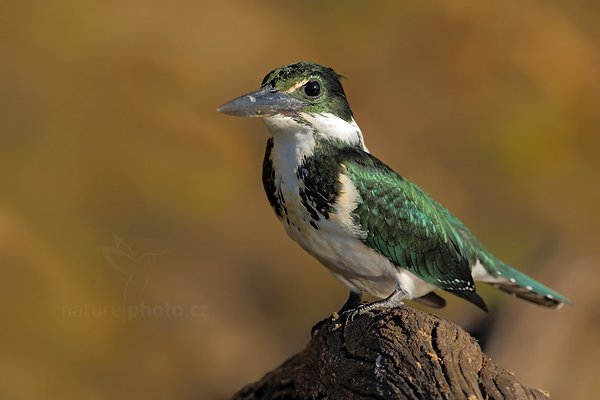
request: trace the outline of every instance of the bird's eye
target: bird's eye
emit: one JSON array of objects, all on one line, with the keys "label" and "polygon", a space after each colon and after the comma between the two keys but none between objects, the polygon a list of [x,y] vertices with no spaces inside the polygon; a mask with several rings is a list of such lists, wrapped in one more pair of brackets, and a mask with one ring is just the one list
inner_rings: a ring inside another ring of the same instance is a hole
[{"label": "bird's eye", "polygon": [[319,82],[315,81],[309,81],[305,86],[304,91],[307,96],[311,97],[315,97],[319,95],[321,90]]}]

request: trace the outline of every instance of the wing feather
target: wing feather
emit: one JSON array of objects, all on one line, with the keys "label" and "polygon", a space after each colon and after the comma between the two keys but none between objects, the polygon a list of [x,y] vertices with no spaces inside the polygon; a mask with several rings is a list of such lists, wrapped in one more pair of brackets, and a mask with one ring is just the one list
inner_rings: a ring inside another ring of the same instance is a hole
[{"label": "wing feather", "polygon": [[353,154],[342,161],[347,175],[353,182],[360,196],[353,214],[354,220],[366,234],[363,240],[367,245],[382,254],[399,267],[405,268],[427,282],[442,289],[464,298],[485,309],[483,301],[475,292],[475,288],[471,273],[471,266],[475,264],[478,253],[483,250],[482,246],[467,228],[447,210],[419,188],[399,175],[369,153],[354,148]]}]

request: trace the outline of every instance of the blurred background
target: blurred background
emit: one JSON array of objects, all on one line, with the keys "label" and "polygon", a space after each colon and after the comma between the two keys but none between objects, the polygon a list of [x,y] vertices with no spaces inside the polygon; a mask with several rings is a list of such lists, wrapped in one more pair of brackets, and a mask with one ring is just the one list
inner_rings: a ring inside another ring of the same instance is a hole
[{"label": "blurred background", "polygon": [[371,151],[453,211],[498,256],[571,298],[576,304],[553,312],[483,287],[479,289],[492,310],[488,315],[446,294],[450,306],[435,313],[460,324],[478,337],[488,354],[527,385],[549,390],[554,398],[591,398],[600,390],[599,371],[600,296],[598,285],[600,178],[600,3],[594,1],[446,2],[423,1],[393,2],[254,1],[248,2],[30,0],[0,3],[0,357],[0,397],[4,399],[224,399],[305,347],[313,324],[337,310],[346,299],[346,289],[284,234],[262,191],[261,168],[267,134],[261,121],[237,119],[215,113],[217,105],[257,88],[264,75],[276,67],[305,59],[328,65],[348,77],[344,87]]}]

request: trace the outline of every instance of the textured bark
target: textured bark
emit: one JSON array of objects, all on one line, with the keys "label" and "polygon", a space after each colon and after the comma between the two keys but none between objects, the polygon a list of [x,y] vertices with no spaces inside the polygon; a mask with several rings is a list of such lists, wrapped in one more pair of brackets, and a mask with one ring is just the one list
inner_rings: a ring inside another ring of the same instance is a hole
[{"label": "textured bark", "polygon": [[512,374],[496,364],[482,352],[476,340],[455,324],[435,316],[406,307],[384,311],[380,310],[360,315],[350,322],[346,323],[335,315],[322,322],[305,349],[265,376],[260,381],[247,385],[234,395],[234,399],[330,399],[548,399],[548,394],[541,390],[528,388],[519,383]]}]

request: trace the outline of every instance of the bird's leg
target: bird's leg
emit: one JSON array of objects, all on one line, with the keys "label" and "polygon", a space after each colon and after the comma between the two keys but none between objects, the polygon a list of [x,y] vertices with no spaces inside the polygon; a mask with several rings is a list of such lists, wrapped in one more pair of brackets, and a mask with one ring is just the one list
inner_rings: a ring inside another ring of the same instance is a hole
[{"label": "bird's leg", "polygon": [[362,292],[360,291],[355,291],[351,289],[349,292],[349,296],[347,300],[338,312],[338,314],[340,314],[351,309],[355,308],[360,305],[362,298]]},{"label": "bird's leg", "polygon": [[395,308],[403,305],[403,300],[408,296],[408,292],[407,292],[398,285],[394,291],[385,299],[366,304],[361,304],[350,312],[347,318],[350,322],[357,316],[374,309],[386,309]]},{"label": "bird's leg", "polygon": [[360,305],[362,297],[362,291],[358,290],[352,290],[352,288],[349,292],[349,296],[347,300],[338,312],[333,314],[332,316],[318,322],[312,327],[311,332],[311,337],[315,335],[320,329],[323,324],[330,320],[335,320],[339,318],[339,315],[346,311],[353,309]]}]

